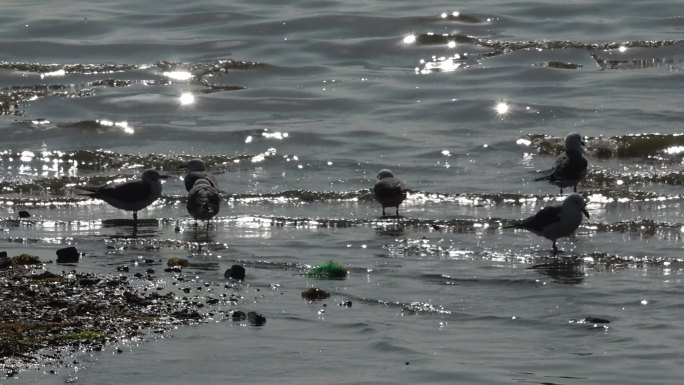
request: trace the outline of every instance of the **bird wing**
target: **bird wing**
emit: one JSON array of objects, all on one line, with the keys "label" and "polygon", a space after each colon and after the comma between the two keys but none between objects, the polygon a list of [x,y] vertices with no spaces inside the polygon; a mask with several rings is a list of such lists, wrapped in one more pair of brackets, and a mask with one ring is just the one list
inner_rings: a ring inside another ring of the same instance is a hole
[{"label": "bird wing", "polygon": [[552,223],[560,221],[561,207],[559,206],[549,206],[542,209],[535,214],[517,223],[516,223],[515,227],[523,228],[532,230],[537,231],[541,231],[545,227]]},{"label": "bird wing", "polygon": [[566,153],[561,153],[563,154],[558,155],[555,160],[552,168],[547,170],[543,171],[544,176],[539,177],[534,179],[535,181],[548,180],[553,180],[557,179],[556,175],[559,169],[563,169],[569,160]]},{"label": "bird wing", "polygon": [[218,185],[214,175],[209,172],[205,171],[194,171],[187,174],[184,178],[184,183],[187,191],[189,192],[193,187],[195,182],[199,179],[205,179],[210,182],[211,186],[218,189]]},{"label": "bird wing", "polygon": [[377,182],[374,187],[374,191],[375,195],[379,198],[397,196],[395,195],[403,194],[405,190],[405,186],[403,182],[399,179],[395,178],[384,178]]},{"label": "bird wing", "polygon": [[587,168],[588,163],[582,154],[577,151],[567,151],[564,155],[562,159],[558,159],[555,168],[552,179],[559,180],[569,180],[580,179]]},{"label": "bird wing", "polygon": [[120,199],[123,197],[128,200],[133,201],[144,201],[148,199],[150,195],[150,186],[140,180],[136,180],[110,186],[103,186],[94,191],[90,188],[85,190],[94,192],[89,196],[96,198],[109,198]]}]

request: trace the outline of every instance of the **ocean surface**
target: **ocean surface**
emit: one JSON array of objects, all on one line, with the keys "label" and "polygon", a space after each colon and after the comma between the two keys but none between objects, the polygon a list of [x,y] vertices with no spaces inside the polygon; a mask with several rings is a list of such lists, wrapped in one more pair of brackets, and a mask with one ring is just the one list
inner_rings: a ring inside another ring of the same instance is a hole
[{"label": "ocean surface", "polygon": [[[169,257],[188,258],[191,282],[222,287],[226,268],[241,263],[248,270],[245,282],[231,289],[243,299],[234,308],[262,313],[268,321],[261,327],[223,319],[177,328],[163,335],[108,345],[100,352],[75,352],[67,365],[28,370],[0,380],[1,384],[512,384],[679,384],[684,376],[684,217],[684,140],[682,86],[684,82],[684,4],[680,1],[346,1],[67,1],[8,0],[0,3],[0,249],[11,255],[29,253],[54,262],[55,250],[72,244],[85,255],[77,265],[46,265],[53,273],[72,270],[111,275],[143,273],[153,264],[156,274],[138,283],[175,291],[164,268]],[[552,255],[550,241],[523,230],[506,229],[502,226],[564,199],[557,187],[532,180],[551,165],[567,133],[575,131],[586,137],[590,173],[578,187],[590,213],[573,237],[559,239],[560,254]],[[136,179],[144,168],[156,168],[169,175],[160,200],[138,214],[142,224],[133,230],[130,213],[78,195],[78,186]],[[202,158],[218,179],[223,199],[218,217],[207,226],[189,217],[180,166],[193,158]],[[390,168],[411,190],[397,217],[383,217],[370,192],[379,169]],[[324,280],[307,277],[307,270],[332,259],[350,269],[346,280]],[[300,293],[313,286],[333,293],[327,300],[306,302]],[[130,273],[115,269],[130,264]]]}]

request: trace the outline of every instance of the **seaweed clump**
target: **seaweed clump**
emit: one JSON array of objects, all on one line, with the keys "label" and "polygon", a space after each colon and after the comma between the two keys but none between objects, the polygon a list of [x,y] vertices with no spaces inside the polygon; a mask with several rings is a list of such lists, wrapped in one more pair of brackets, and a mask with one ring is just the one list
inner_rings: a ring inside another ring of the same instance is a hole
[{"label": "seaweed clump", "polygon": [[327,279],[339,279],[346,278],[348,272],[346,268],[341,264],[337,262],[332,261],[328,261],[318,266],[313,268],[309,271],[307,275],[311,277]]},{"label": "seaweed clump", "polygon": [[322,289],[312,287],[306,290],[301,293],[301,297],[307,300],[308,301],[312,302],[317,300],[326,299],[330,297],[330,293]]}]

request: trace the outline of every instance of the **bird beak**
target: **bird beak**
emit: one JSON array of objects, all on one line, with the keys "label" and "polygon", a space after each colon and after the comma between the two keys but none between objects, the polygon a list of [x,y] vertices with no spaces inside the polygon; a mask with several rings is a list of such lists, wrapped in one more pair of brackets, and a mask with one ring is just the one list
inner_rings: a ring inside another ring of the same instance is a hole
[{"label": "bird beak", "polygon": [[590,217],[590,216],[585,207],[584,209],[583,207],[582,211],[583,213],[587,218],[588,220]]}]

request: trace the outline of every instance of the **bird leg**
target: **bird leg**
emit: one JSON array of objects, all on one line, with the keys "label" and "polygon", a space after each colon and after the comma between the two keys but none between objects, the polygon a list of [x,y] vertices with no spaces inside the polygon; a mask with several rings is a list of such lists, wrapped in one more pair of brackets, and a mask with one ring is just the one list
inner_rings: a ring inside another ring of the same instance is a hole
[{"label": "bird leg", "polygon": [[398,218],[399,214],[399,206],[397,206],[396,209],[396,215]]},{"label": "bird leg", "polygon": [[553,243],[552,248],[553,246],[554,255],[558,253],[558,249],[556,244],[556,240],[554,240]]},{"label": "bird leg", "polygon": [[134,211],[133,213],[133,217],[134,223],[137,223],[137,211]]},{"label": "bird leg", "polygon": [[576,194],[577,190],[577,183],[574,187],[574,190],[573,190]]},{"label": "bird leg", "polygon": [[383,207],[382,210],[382,216],[385,217],[386,215],[385,211],[385,207]]}]

